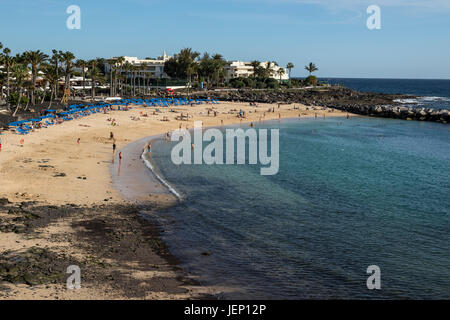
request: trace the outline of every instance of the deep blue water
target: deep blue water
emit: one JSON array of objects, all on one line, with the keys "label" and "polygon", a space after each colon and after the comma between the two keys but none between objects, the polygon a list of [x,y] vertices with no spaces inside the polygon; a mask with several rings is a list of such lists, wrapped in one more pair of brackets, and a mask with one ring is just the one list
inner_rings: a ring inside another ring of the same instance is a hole
[{"label": "deep blue water", "polygon": [[[274,176],[260,176],[260,165],[174,165],[171,161],[170,152],[174,144],[161,141],[153,143],[152,161],[171,185],[186,198],[181,204],[156,214],[165,231],[163,236],[173,254],[181,259],[183,267],[203,283],[217,287],[224,298],[267,299],[338,298],[450,298],[450,126],[441,124],[383,119],[362,118],[340,119],[288,120],[258,124],[257,128],[276,128],[280,130],[280,172]],[[378,265],[381,269],[381,291],[371,291],[366,288],[366,270],[369,265]]]},{"label": "deep blue water", "polygon": [[426,107],[430,107],[440,109],[450,109],[450,80],[432,80],[410,79],[367,79],[345,78],[322,78],[319,80],[332,84],[339,84],[351,89],[366,92],[388,93],[395,94],[410,94],[420,97],[417,99],[404,101],[405,104],[413,106]]}]

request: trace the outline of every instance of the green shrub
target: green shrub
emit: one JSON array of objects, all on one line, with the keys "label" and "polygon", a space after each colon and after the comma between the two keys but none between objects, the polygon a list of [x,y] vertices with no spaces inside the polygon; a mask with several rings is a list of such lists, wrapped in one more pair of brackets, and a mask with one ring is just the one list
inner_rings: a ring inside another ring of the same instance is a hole
[{"label": "green shrub", "polygon": [[[11,104],[16,105],[18,100],[18,94],[17,92],[13,92],[9,95],[8,100],[9,104]],[[23,104],[24,104],[28,103],[29,99],[24,95],[22,95],[20,103]]]},{"label": "green shrub", "polygon": [[318,81],[316,76],[311,75],[304,79],[304,81],[305,85],[312,86],[317,86],[317,83]]}]

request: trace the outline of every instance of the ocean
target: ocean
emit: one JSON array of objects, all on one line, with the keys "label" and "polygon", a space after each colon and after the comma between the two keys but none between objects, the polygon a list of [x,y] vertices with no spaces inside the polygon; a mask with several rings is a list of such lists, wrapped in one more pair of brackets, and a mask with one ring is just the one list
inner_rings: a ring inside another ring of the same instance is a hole
[{"label": "ocean", "polygon": [[[162,228],[162,236],[171,251],[181,262],[181,267],[201,283],[216,289],[219,298],[234,299],[450,299],[450,127],[444,124],[361,117],[318,119],[290,119],[258,123],[255,128],[280,129],[280,170],[276,176],[260,176],[260,165],[173,165],[170,154],[174,144],[159,140],[153,143],[151,161],[155,171],[183,197],[176,206],[156,213],[153,217]],[[374,265],[381,269],[381,290],[368,290],[366,283],[368,277],[367,268]]]},{"label": "ocean", "polygon": [[345,78],[321,78],[318,80],[332,84],[339,84],[351,89],[366,92],[370,92],[396,94],[408,94],[416,96],[418,97],[416,98],[400,100],[403,104],[410,106],[435,108],[438,109],[450,109],[450,80],[403,79],[367,79]]}]

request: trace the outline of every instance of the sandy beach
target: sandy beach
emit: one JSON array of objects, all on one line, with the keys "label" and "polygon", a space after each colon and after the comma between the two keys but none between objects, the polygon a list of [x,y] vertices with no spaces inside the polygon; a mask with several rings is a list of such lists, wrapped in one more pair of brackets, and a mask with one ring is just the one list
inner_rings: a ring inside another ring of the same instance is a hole
[{"label": "sandy beach", "polygon": [[[328,109],[306,107],[301,105],[275,105],[263,104],[253,107],[246,103],[222,103],[218,105],[203,105],[192,107],[159,108],[160,112],[153,114],[155,108],[135,106],[129,111],[112,111],[107,114],[96,114],[33,132],[25,137],[9,132],[1,136],[2,146],[0,158],[0,280],[0,299],[180,299],[210,297],[214,294],[216,288],[206,288],[198,285],[178,268],[176,259],[171,257],[166,247],[159,239],[157,229],[139,215],[136,203],[114,188],[111,173],[113,155],[111,131],[119,152],[132,142],[180,128],[193,128],[195,121],[203,121],[203,126],[216,126],[253,121],[304,117],[345,116],[344,112]],[[79,290],[66,290],[66,268],[71,265],[80,265],[82,282]],[[155,193],[141,199],[157,210],[162,207],[171,205],[174,199],[171,195]],[[123,152],[124,161],[139,161],[138,157]],[[181,112],[189,114],[189,121],[174,120]],[[235,114],[241,109],[246,112],[246,119],[239,119]],[[207,115],[210,108],[218,112],[217,116]],[[108,119],[115,119],[117,126],[112,126]],[[275,108],[275,112],[267,112],[271,108]],[[162,121],[165,117],[170,121]]]}]

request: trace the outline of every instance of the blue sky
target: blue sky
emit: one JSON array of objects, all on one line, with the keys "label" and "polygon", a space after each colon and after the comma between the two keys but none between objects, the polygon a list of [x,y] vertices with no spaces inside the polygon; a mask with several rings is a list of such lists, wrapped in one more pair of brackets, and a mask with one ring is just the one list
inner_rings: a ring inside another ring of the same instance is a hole
[{"label": "blue sky", "polygon": [[[145,0],[89,0],[1,0],[0,41],[14,52],[38,48],[49,53],[53,48],[72,51],[79,58],[109,57],[123,55],[145,57],[157,57],[165,49],[169,55],[178,52],[181,48],[190,47],[200,52],[220,53],[230,60],[274,60],[283,66],[292,61],[296,67],[293,71],[293,76],[305,76],[303,66],[312,60],[319,68],[318,76],[327,77],[426,78],[450,79],[450,0],[185,0],[181,1]],[[366,28],[367,7],[373,4],[381,6],[382,29],[370,31]],[[81,9],[81,30],[67,30],[66,25],[68,5],[78,5]]]}]

